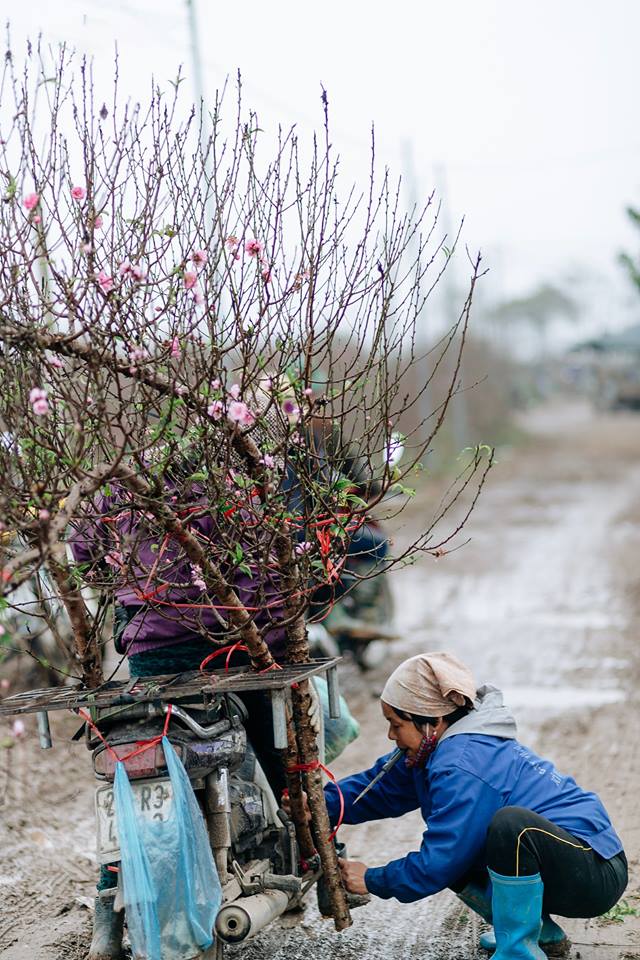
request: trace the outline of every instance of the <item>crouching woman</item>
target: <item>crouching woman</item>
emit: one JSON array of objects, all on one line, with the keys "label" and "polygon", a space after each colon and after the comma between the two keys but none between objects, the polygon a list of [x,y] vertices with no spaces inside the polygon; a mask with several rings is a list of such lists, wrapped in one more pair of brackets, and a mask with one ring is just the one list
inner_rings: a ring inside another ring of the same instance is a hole
[{"label": "crouching woman", "polygon": [[[339,781],[345,804],[344,822],[352,824],[399,816],[420,807],[427,827],[419,850],[375,868],[353,860],[341,860],[343,879],[348,891],[411,902],[449,888],[493,926],[495,935],[485,934],[480,944],[495,951],[493,960],[544,960],[546,953],[561,955],[568,947],[568,940],[549,914],[584,918],[602,915],[618,901],[627,885],[627,860],[601,800],[517,741],[515,722],[496,687],[484,686],[477,690],[470,670],[453,655],[429,652],[403,662],[390,677],[382,692],[382,710],[389,727],[388,737],[403,751],[399,760],[358,800],[360,794],[380,772],[389,755],[378,760],[372,768]],[[337,821],[340,806],[337,786],[328,784],[325,794],[331,820]]]}]

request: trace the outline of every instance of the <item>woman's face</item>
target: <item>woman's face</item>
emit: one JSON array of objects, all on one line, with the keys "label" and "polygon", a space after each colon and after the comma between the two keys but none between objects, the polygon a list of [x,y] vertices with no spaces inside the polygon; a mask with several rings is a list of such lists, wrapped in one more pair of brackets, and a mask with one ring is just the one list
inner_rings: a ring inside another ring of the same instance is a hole
[{"label": "woman's face", "polygon": [[416,754],[424,735],[431,735],[435,730],[428,724],[424,734],[416,727],[413,721],[403,719],[386,703],[382,702],[382,708],[383,714],[389,725],[388,738],[404,751],[410,759],[415,759]]}]

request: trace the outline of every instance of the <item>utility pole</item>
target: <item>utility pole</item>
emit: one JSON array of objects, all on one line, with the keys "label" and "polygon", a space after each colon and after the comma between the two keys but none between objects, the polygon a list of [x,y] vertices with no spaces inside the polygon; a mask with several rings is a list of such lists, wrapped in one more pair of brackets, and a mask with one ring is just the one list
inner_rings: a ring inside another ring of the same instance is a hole
[{"label": "utility pole", "polygon": [[[419,211],[419,189],[414,160],[413,143],[410,139],[404,139],[401,145],[402,166],[408,209],[415,214]],[[431,386],[427,383],[432,371],[430,365],[429,357],[425,356],[420,374],[424,376],[424,389],[419,398],[418,412],[420,427],[419,443],[426,441],[430,433],[430,419],[434,411],[431,402],[432,393]],[[422,304],[418,315],[416,326],[419,338],[418,349],[427,353],[429,344],[434,338],[429,336],[426,304]],[[411,240],[409,250],[419,272],[423,266],[420,260],[420,238],[417,233]],[[430,466],[434,466],[434,453],[429,452]]]},{"label": "utility pole", "polygon": [[193,72],[193,84],[195,99],[196,103],[200,104],[203,110],[203,129],[205,117],[204,106],[204,85],[198,35],[196,5],[196,0],[186,0],[190,44]]},{"label": "utility pole", "polygon": [[[202,118],[200,134],[200,146],[203,158],[203,162],[208,175],[212,174],[208,148],[213,131],[205,99],[205,89],[199,40],[196,5],[197,0],[186,0],[189,35],[193,73],[193,89],[195,101],[200,107]],[[211,229],[214,222],[214,206],[209,196],[206,205],[207,228]]]},{"label": "utility pole", "polygon": [[[458,452],[470,445],[469,419],[466,392],[463,390],[451,398],[451,417],[454,448]],[[451,257],[442,278],[444,298],[444,305],[443,309],[446,329],[451,328],[457,320],[459,313],[459,306],[455,278],[455,257]],[[446,201],[446,175],[444,166],[440,164],[435,167],[435,176],[437,191],[440,197],[441,207],[440,218],[447,236],[453,243],[453,236],[448,205]],[[456,390],[460,385],[464,389],[464,379],[463,375],[464,361],[464,356],[461,362]]]},{"label": "utility pole", "polygon": [[[197,0],[186,0],[189,34],[193,72],[193,90],[196,103],[200,106],[201,114],[200,145],[203,161],[203,165],[209,180],[213,179],[213,170],[209,146],[214,135],[213,127],[210,121],[210,114],[205,101],[205,89],[200,48],[196,6]],[[209,187],[205,207],[205,229],[209,239],[213,237],[216,220],[216,206]],[[220,283],[219,301],[221,309],[230,309],[230,296]]]}]

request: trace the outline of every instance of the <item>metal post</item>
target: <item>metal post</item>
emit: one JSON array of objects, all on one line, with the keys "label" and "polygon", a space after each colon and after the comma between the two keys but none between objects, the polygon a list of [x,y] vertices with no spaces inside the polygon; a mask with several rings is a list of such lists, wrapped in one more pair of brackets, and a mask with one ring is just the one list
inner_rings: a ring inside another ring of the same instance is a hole
[{"label": "metal post", "polygon": [[340,719],[341,713],[338,674],[336,665],[327,670],[326,674],[328,690],[329,710],[329,717],[332,719]]},{"label": "metal post", "polygon": [[37,714],[37,724],[40,746],[43,749],[48,749],[52,748],[52,741],[49,722],[48,713],[45,711],[39,711]]},{"label": "metal post", "polygon": [[277,749],[286,749],[288,744],[287,733],[287,723],[285,693],[284,689],[273,689],[271,693],[272,717],[273,726],[274,746]]}]

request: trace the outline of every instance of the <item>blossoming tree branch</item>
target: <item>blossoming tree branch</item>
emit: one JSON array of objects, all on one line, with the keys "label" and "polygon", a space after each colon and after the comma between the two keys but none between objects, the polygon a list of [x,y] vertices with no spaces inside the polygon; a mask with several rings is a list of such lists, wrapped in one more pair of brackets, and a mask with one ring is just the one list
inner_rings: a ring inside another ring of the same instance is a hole
[{"label": "blossoming tree branch", "polygon": [[[418,323],[425,303],[458,243],[438,234],[438,212],[429,198],[424,210],[403,213],[399,190],[372,165],[366,190],[341,192],[328,132],[325,96],[323,134],[309,146],[300,144],[293,129],[270,139],[239,102],[183,111],[178,82],[169,93],[154,86],[146,104],[121,103],[116,82],[108,97],[96,90],[89,66],[62,49],[55,64],[33,50],[25,73],[7,57],[2,84],[0,138],[0,431],[0,565],[4,608],[47,618],[52,600],[63,605],[69,629],[61,670],[94,687],[103,681],[102,650],[107,638],[108,599],[124,592],[173,623],[178,616],[215,647],[241,643],[261,671],[275,663],[268,637],[283,629],[289,663],[307,660],[306,621],[323,617],[342,592],[351,546],[371,516],[389,519],[401,511],[460,385],[461,360],[481,258],[469,259],[469,292],[454,323],[427,352]],[[315,738],[308,722],[309,690],[305,683],[294,693],[287,764],[309,768],[291,775],[292,800],[303,851],[317,846],[330,884],[337,926],[350,922],[326,818]],[[444,499],[403,551],[389,554],[370,577],[425,551],[440,557],[463,526],[491,464],[490,452],[472,449]],[[402,426],[441,370],[447,370],[445,390],[410,430]],[[88,559],[80,564],[69,549],[68,538],[86,538]],[[304,780],[313,814],[312,837],[302,815],[301,792]],[[442,523],[456,504],[456,520],[445,530]]]}]

